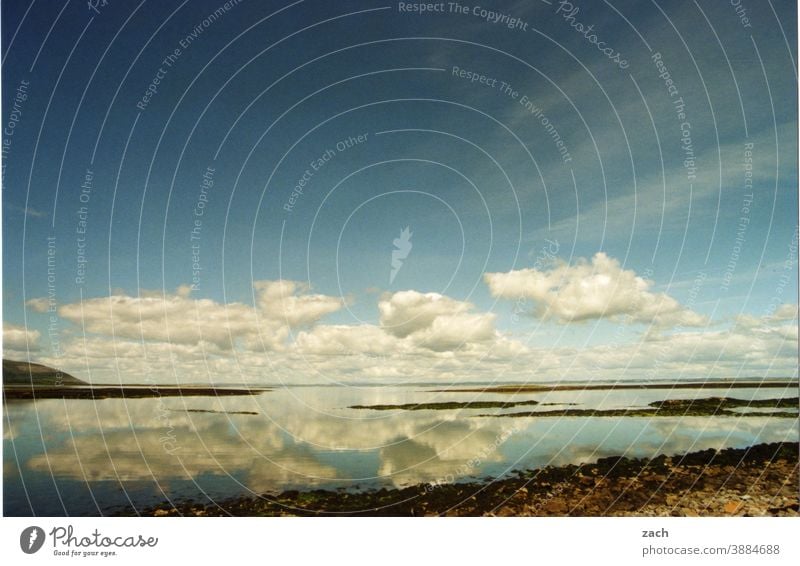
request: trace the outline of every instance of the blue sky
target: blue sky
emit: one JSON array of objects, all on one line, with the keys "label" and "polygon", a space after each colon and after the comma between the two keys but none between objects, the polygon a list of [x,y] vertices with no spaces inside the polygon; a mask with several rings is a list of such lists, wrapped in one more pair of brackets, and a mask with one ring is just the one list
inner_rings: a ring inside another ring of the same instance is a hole
[{"label": "blue sky", "polygon": [[[352,2],[212,2],[109,3],[91,11],[84,2],[2,5],[4,164],[3,193],[3,311],[7,356],[56,364],[88,379],[133,381],[145,373],[183,380],[272,379],[278,370],[292,381],[534,379],[685,376],[796,375],[797,216],[796,7],[792,2],[750,3],[739,13],[730,3],[590,2],[502,2],[491,8],[498,23],[477,4],[439,4],[443,12],[409,12],[414,3]],[[393,242],[409,226],[411,249],[390,283]],[[54,237],[55,281],[48,300],[48,237]],[[514,30],[502,24],[506,15],[521,22]],[[81,190],[91,170],[91,192]],[[207,338],[221,328],[229,337]]]}]

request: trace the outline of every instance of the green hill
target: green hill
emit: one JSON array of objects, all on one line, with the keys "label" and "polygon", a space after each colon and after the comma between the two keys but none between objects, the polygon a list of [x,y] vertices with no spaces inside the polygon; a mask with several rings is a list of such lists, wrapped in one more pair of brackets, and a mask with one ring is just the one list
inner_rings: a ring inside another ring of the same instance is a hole
[{"label": "green hill", "polygon": [[62,385],[67,386],[73,386],[88,385],[88,383],[68,374],[41,364],[9,360],[3,359],[3,365],[2,378],[4,387],[12,386],[14,387],[19,386],[50,387]]}]

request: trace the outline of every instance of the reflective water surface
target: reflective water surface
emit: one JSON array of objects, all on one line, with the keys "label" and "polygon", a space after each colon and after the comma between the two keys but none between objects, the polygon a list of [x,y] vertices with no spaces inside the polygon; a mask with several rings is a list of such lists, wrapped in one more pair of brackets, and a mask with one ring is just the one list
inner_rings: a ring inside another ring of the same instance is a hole
[{"label": "reflective water surface", "polygon": [[431,387],[408,386],[404,387],[295,387],[278,389],[251,397],[215,397],[83,400],[54,399],[5,403],[4,467],[4,514],[9,515],[95,515],[137,510],[164,501],[205,501],[245,494],[309,488],[352,489],[404,486],[422,482],[455,481],[501,476],[516,470],[591,461],[608,455],[651,456],[722,447],[742,447],[761,442],[798,441],[797,418],[745,417],[583,417],[553,418],[480,416],[528,411],[533,408],[383,411],[349,409],[351,405],[398,404],[423,402],[536,400],[541,403],[532,410],[551,410],[571,404],[580,409],[640,407],[657,400],[727,396],[746,400],[796,396],[796,389],[671,390],[589,391],[508,394],[434,392]]}]

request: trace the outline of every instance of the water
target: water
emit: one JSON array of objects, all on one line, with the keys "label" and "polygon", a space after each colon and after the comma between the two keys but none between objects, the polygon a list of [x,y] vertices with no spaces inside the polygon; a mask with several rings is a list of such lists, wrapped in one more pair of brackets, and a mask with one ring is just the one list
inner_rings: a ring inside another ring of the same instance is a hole
[{"label": "water", "polygon": [[383,411],[348,409],[349,405],[361,405],[483,400],[498,401],[534,399],[542,403],[576,403],[575,409],[642,407],[653,401],[721,396],[756,399],[797,396],[796,386],[785,389],[578,391],[515,394],[436,393],[432,387],[288,387],[249,397],[213,397],[83,400],[56,399],[6,402],[4,446],[4,514],[9,515],[104,515],[122,511],[131,512],[165,501],[195,500],[206,503],[233,496],[315,488],[359,490],[380,487],[401,487],[423,482],[459,481],[507,475],[515,470],[592,461],[609,454],[639,457],[681,453],[709,448],[744,447],[759,442],[798,441],[798,418],[740,417],[572,417],[568,418],[482,417],[475,415],[558,409],[564,405],[496,409]]}]

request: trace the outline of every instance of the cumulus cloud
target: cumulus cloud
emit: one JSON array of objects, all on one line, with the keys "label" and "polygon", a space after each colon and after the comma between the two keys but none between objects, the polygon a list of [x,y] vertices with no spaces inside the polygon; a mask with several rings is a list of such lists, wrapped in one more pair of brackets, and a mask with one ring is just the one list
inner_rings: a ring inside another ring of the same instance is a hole
[{"label": "cumulus cloud", "polygon": [[3,349],[11,351],[34,351],[38,350],[39,346],[38,342],[40,337],[40,332],[36,330],[30,330],[22,326],[5,323],[3,325]]},{"label": "cumulus cloud", "polygon": [[48,299],[43,297],[34,298],[27,301],[26,304],[33,312],[39,313],[43,313],[47,312],[50,304]]},{"label": "cumulus cloud", "polygon": [[[58,354],[36,360],[94,382],[129,382],[146,377],[157,382],[205,382],[294,383],[439,381],[443,382],[653,378],[796,375],[797,337],[796,305],[784,305],[763,316],[744,315],[715,325],[713,329],[658,326],[659,331],[623,340],[618,333],[605,345],[581,348],[527,343],[498,331],[494,314],[479,311],[472,303],[435,293],[404,291],[382,295],[376,304],[376,323],[326,324],[323,317],[344,305],[342,299],[313,293],[305,285],[292,282],[256,282],[256,305],[223,304],[207,299],[192,300],[189,293],[151,293],[135,298],[122,293],[59,307],[61,317],[87,329],[86,338],[71,325],[64,326]],[[668,312],[673,320],[694,315],[679,305],[667,311],[656,311],[657,305],[674,304],[651,290],[649,282],[638,283],[635,275],[610,260],[612,268],[594,270],[638,289],[640,308],[636,311],[619,306],[617,295],[606,290],[599,300],[615,307],[611,311],[624,322],[650,320],[663,323]],[[560,322],[579,310],[573,304],[586,297],[573,293],[573,302],[561,306],[559,297],[547,298],[561,316],[549,315]],[[5,324],[5,347],[25,345],[25,329]],[[565,281],[554,286],[559,289],[577,285],[571,267],[555,265],[545,276],[557,269]],[[29,329],[27,339],[34,345],[39,338],[37,332]],[[600,286],[589,277],[589,287]],[[31,310],[43,305],[33,300]]]},{"label": "cumulus cloud", "polygon": [[[117,290],[112,295],[59,306],[59,316],[86,331],[86,338],[62,340],[60,357],[42,360],[97,382],[114,382],[128,375],[145,375],[168,381],[249,381],[254,376],[269,376],[270,381],[306,381],[358,379],[401,380],[416,377],[455,379],[467,374],[491,376],[497,364],[528,350],[525,346],[495,330],[495,314],[478,312],[473,304],[436,293],[408,291],[382,295],[377,305],[378,321],[374,324],[324,324],[321,319],[343,307],[345,299],[314,293],[303,283],[283,281],[254,281],[255,306],[237,302],[224,304],[208,299],[194,299],[184,285],[172,293],[144,290],[136,297]],[[47,300],[32,299],[27,306],[34,312],[47,311]],[[91,376],[85,376],[86,360],[91,360]]]},{"label": "cumulus cloud", "polygon": [[[632,379],[693,379],[749,377],[783,377],[797,375],[798,335],[798,324],[774,320],[772,316],[754,317],[739,317],[730,327],[711,330],[688,329],[684,331],[643,336],[639,341],[605,345],[582,349],[552,349],[549,362],[538,365],[537,370],[552,379],[581,379],[587,376],[619,380]],[[534,350],[532,358],[539,353]]]},{"label": "cumulus cloud", "polygon": [[[393,336],[377,325],[320,325],[300,331],[286,348],[268,352],[253,350],[221,350],[207,344],[197,346],[115,339],[101,337],[63,341],[63,355],[37,360],[93,382],[131,382],[144,375],[157,382],[279,383],[382,382],[437,381],[441,382],[612,379],[663,379],[753,376],[773,377],[797,375],[797,323],[778,322],[762,317],[756,325],[746,326],[735,323],[728,328],[715,327],[713,331],[698,329],[664,333],[653,339],[650,335],[631,341],[615,338],[612,343],[587,348],[527,346],[518,341],[502,336],[492,341],[465,343],[456,350],[437,351],[418,345],[412,335],[402,338]],[[87,359],[92,374],[86,375]]]},{"label": "cumulus cloud", "polygon": [[399,292],[386,296],[379,302],[380,326],[388,333],[399,338],[411,338],[415,344],[437,351],[448,350],[464,345],[476,342],[489,342],[499,337],[495,327],[495,315],[491,313],[473,313],[475,306],[468,302],[456,300],[437,293],[423,293],[410,290]]},{"label": "cumulus cloud", "polygon": [[343,306],[344,301],[339,298],[318,294],[309,294],[309,286],[303,283],[287,280],[279,280],[275,281],[257,281],[253,283],[257,293],[257,303],[261,310],[267,317],[284,322],[291,328],[301,327],[315,322],[324,316],[337,311]]},{"label": "cumulus cloud", "polygon": [[495,328],[495,314],[472,312],[476,309],[471,303],[457,300],[437,293],[424,293],[409,290],[384,295],[378,304],[379,325],[364,324],[355,326],[340,325],[334,326],[321,325],[298,334],[295,345],[298,352],[306,354],[362,354],[386,356],[397,355],[424,355],[433,352],[448,352],[459,351],[462,355],[476,348],[485,355],[491,347],[504,345],[507,341]]},{"label": "cumulus cloud", "polygon": [[619,319],[626,322],[650,323],[660,326],[680,325],[685,326],[701,326],[707,323],[706,318],[682,306],[678,301],[664,293],[657,293],[652,290],[653,282],[637,275],[634,271],[623,269],[618,261],[599,251],[590,260],[580,259],[572,266],[562,262],[555,262],[550,269],[528,269],[514,270],[504,273],[488,273],[483,276],[493,297],[515,300],[530,300],[534,302],[534,314],[540,318],[566,322],[605,318]]},{"label": "cumulus cloud", "polygon": [[772,313],[761,316],[756,316],[748,314],[742,314],[735,317],[735,327],[741,329],[750,330],[761,333],[765,333],[776,332],[785,334],[788,329],[791,337],[792,330],[796,334],[798,311],[798,304],[782,304],[775,309]]},{"label": "cumulus cloud", "polygon": [[778,307],[772,315],[771,318],[774,320],[789,321],[798,319],[798,304],[783,304]]},{"label": "cumulus cloud", "polygon": [[295,343],[295,347],[298,352],[308,355],[343,355],[358,354],[379,355],[383,356],[407,350],[403,342],[376,325],[362,324],[353,326],[347,325],[319,325],[308,331],[303,331],[298,334]]},{"label": "cumulus cloud", "polygon": [[[237,302],[222,304],[210,299],[192,299],[185,286],[179,287],[174,295],[155,292],[143,293],[139,296],[130,296],[122,294],[88,299],[81,302],[62,305],[58,309],[59,316],[84,328],[90,333],[134,340],[160,342],[178,346],[207,346],[213,349],[229,350],[241,345],[255,349],[260,347],[272,350],[281,348],[292,328],[308,325],[341,308],[343,300],[333,297],[308,293],[308,286],[292,281],[255,281],[257,307]],[[33,299],[27,303],[35,312],[41,312],[46,303],[43,299]]]},{"label": "cumulus cloud", "polygon": [[379,304],[380,319],[381,325],[386,331],[401,338],[423,329],[429,328],[438,317],[451,317],[468,312],[473,307],[469,303],[455,300],[437,293],[423,293],[410,290],[397,292],[383,297]]}]

